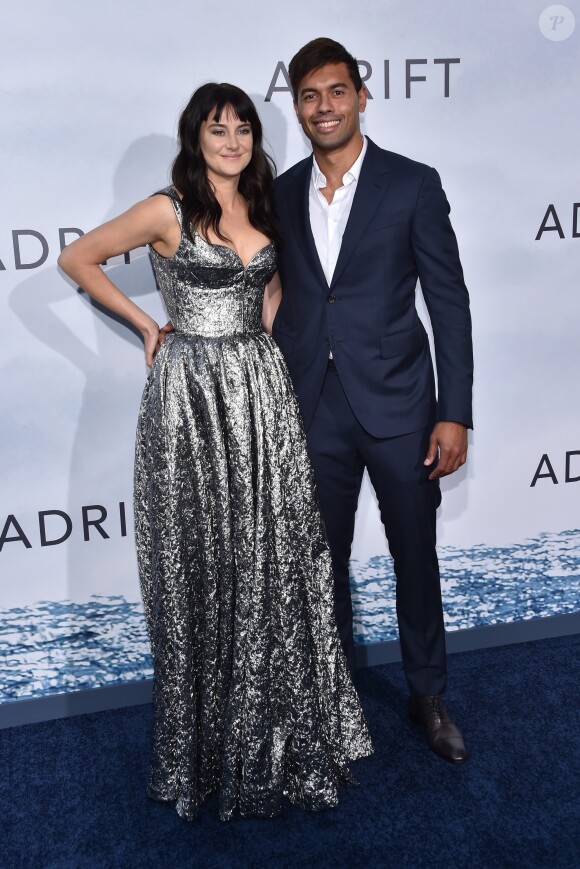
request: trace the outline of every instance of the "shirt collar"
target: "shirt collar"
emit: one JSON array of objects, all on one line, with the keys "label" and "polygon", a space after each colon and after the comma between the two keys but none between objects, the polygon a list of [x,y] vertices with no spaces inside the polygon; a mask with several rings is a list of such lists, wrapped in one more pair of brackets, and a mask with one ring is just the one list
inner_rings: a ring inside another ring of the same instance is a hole
[{"label": "shirt collar", "polygon": [[[368,143],[367,137],[363,136],[363,145],[360,153],[355,162],[343,176],[342,181],[343,186],[348,186],[353,183],[358,181],[363,161],[367,151]],[[312,179],[315,189],[320,189],[326,186],[326,178],[318,166],[315,156],[313,154]]]}]

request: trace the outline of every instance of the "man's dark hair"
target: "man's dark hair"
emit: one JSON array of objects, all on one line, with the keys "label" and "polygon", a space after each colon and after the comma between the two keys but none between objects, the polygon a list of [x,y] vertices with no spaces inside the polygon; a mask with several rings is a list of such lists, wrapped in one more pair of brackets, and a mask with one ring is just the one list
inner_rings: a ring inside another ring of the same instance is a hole
[{"label": "man's dark hair", "polygon": [[299,86],[304,77],[328,64],[346,63],[351,80],[357,92],[361,90],[363,84],[356,59],[349,53],[343,45],[329,38],[321,37],[309,42],[296,53],[290,62],[288,69],[294,99],[298,100]]}]

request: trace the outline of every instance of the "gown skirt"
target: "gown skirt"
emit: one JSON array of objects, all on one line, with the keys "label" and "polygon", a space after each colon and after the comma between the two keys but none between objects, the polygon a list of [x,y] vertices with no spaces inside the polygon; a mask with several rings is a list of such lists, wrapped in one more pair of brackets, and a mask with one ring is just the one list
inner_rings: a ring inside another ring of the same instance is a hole
[{"label": "gown skirt", "polygon": [[[239,815],[272,817],[280,813],[285,798],[304,809],[317,810],[336,805],[339,785],[353,781],[348,763],[373,751],[334,622],[332,567],[297,403],[282,354],[259,324],[264,285],[275,269],[275,249],[268,244],[244,267],[234,250],[184,235],[177,253],[170,259],[150,251],[156,276],[175,329],[159,350],[144,390],[137,432],[135,472],[135,525],[142,593],[154,664],[154,731],[149,794],[153,799],[173,802],[182,818],[195,819],[206,796],[216,791],[222,820]],[[181,216],[179,202],[169,190],[178,220]]]}]

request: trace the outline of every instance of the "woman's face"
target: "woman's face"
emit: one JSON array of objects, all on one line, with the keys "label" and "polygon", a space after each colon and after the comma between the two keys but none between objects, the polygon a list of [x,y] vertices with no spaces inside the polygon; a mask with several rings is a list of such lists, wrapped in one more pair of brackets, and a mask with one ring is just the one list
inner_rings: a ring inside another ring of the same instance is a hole
[{"label": "woman's face", "polygon": [[215,110],[211,112],[206,120],[202,123],[199,136],[200,147],[206,164],[209,178],[219,179],[232,178],[240,175],[250,162],[252,156],[253,140],[251,125],[247,122],[243,122],[235,115],[230,107],[226,106],[222,112],[219,122],[214,120]]}]

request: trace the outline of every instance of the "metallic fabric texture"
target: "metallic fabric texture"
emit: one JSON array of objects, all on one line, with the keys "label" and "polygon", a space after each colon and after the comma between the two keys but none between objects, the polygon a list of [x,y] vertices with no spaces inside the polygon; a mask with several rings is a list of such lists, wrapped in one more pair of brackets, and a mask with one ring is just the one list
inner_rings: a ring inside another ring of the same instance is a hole
[{"label": "metallic fabric texture", "polygon": [[[286,798],[310,811],[336,805],[339,784],[353,782],[348,762],[372,753],[372,745],[340,645],[334,621],[331,562],[295,396],[281,352],[260,325],[264,287],[276,270],[276,253],[272,243],[258,251],[246,268],[234,250],[184,235],[175,256],[165,258],[150,250],[156,277],[175,330],[159,350],[145,387],[137,431],[135,478],[135,527],[142,591],[154,663],[154,734],[149,796],[174,803],[182,818],[195,819],[204,800],[211,792],[217,792],[220,817],[278,815]],[[180,201],[170,189],[161,192],[170,196],[181,224]]]}]

